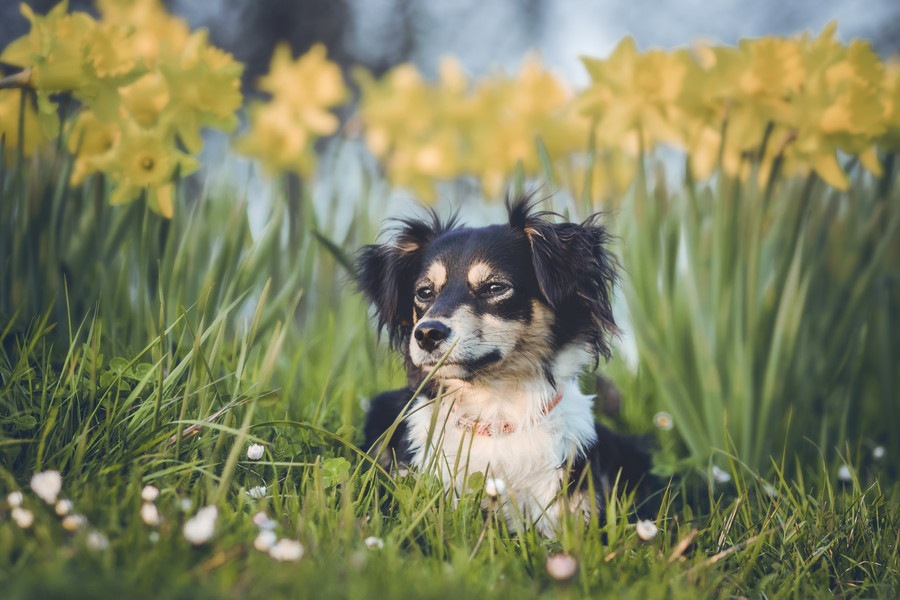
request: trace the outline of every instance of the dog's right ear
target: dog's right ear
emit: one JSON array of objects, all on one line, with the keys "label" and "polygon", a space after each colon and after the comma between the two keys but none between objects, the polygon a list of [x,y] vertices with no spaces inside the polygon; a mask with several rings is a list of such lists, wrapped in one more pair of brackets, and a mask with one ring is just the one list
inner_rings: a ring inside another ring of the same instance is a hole
[{"label": "dog's right ear", "polygon": [[398,226],[392,240],[384,244],[367,245],[360,250],[356,261],[357,285],[376,309],[379,331],[386,329],[392,348],[401,349],[411,332],[413,325],[413,301],[415,281],[421,270],[425,248],[437,236],[453,226],[453,220],[442,224],[435,212],[430,221],[413,219],[398,220]]}]

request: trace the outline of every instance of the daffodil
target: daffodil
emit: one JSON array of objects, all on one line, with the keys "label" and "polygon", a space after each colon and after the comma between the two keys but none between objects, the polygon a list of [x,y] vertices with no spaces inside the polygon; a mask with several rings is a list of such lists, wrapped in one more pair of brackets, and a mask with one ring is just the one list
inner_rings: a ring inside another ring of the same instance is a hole
[{"label": "daffodil", "polygon": [[564,85],[534,57],[529,57],[514,77],[495,76],[479,85],[474,92],[477,122],[466,128],[466,139],[461,145],[470,159],[467,167],[480,179],[486,195],[493,198],[501,195],[507,179],[519,166],[526,175],[538,175],[542,167],[538,152],[538,140],[542,143],[550,157],[559,157],[567,155],[585,143],[587,126],[571,112],[569,102],[571,95]]},{"label": "daffodil", "polygon": [[632,37],[626,37],[618,45],[608,59],[600,60],[586,57],[582,59],[592,81],[591,85],[580,94],[578,105],[583,113],[596,120],[598,134],[608,147],[617,146],[630,133],[638,133],[640,137],[634,137],[642,150],[651,151],[658,142],[681,143],[677,123],[679,114],[676,102],[682,93],[688,68],[683,53],[669,53],[657,50],[639,53]]},{"label": "daffodil", "polygon": [[62,91],[72,91],[80,88],[88,81],[83,57],[86,40],[96,25],[89,15],[80,12],[68,14],[68,0],[63,0],[44,16],[36,15],[28,5],[23,3],[20,8],[23,15],[32,24],[29,33],[10,43],[0,55],[0,61],[20,67],[27,73],[27,84],[36,90],[39,119],[47,137],[55,137],[59,130],[56,103],[50,100],[50,94]]},{"label": "daffodil", "polygon": [[70,91],[78,88],[85,83],[84,60],[84,50],[88,38],[94,31],[96,23],[88,14],[80,12],[68,14],[68,0],[63,0],[43,16],[35,14],[31,7],[24,3],[20,5],[21,14],[30,22],[31,27],[29,33],[10,43],[0,56],[0,61],[31,70],[30,83],[34,88],[46,92]]},{"label": "daffodil", "polygon": [[73,186],[80,185],[86,177],[100,170],[100,166],[112,153],[121,136],[119,124],[101,121],[92,110],[82,110],[72,123],[68,135],[68,148],[74,157],[74,163],[69,183]]},{"label": "daffodil", "polygon": [[791,106],[793,111],[790,122],[795,131],[796,141],[787,148],[786,157],[788,170],[796,172],[808,165],[829,184],[839,189],[847,189],[849,181],[837,160],[838,151],[859,155],[864,166],[877,174],[880,168],[871,146],[875,138],[885,132],[881,92],[883,65],[867,43],[854,40],[846,49],[833,39],[833,28],[827,28],[820,37],[806,44],[804,59],[806,64],[807,76],[799,93],[793,98]]},{"label": "daffodil", "polygon": [[259,87],[273,96],[269,102],[256,102],[247,107],[250,125],[247,133],[236,142],[235,147],[239,152],[259,159],[267,172],[273,174],[286,171],[294,172],[304,176],[311,174],[315,163],[314,143],[321,136],[334,133],[339,125],[338,118],[329,110],[346,99],[346,91],[339,67],[327,59],[325,47],[318,44],[294,61],[289,46],[283,44],[277,47],[273,55],[269,73],[260,79]]},{"label": "daffodil", "polygon": [[[21,143],[22,152],[25,157],[31,156],[37,148],[46,138],[40,126],[37,113],[28,97],[26,91],[13,89],[0,90],[0,135],[3,139],[3,153],[6,162],[11,162],[16,155],[17,149]],[[22,130],[23,136],[20,141],[20,118],[23,126]],[[21,101],[25,94],[25,103]]]},{"label": "daffodil", "polygon": [[120,141],[111,153],[96,160],[96,167],[112,177],[116,186],[110,198],[111,204],[126,204],[137,198],[141,192],[146,192],[150,208],[167,218],[171,218],[174,213],[173,198],[174,194],[173,177],[177,169],[182,176],[193,172],[199,165],[195,158],[178,150],[172,138],[160,129],[143,129],[133,123],[125,123]]},{"label": "daffodil", "polygon": [[202,149],[201,127],[208,126],[227,131],[233,130],[238,122],[235,112],[242,104],[240,80],[244,65],[235,61],[232,56],[208,44],[208,34],[204,29],[192,34],[178,59],[169,64],[160,64],[159,68],[166,80],[170,99],[166,116],[168,123],[188,150],[195,154]]},{"label": "daffodil", "polygon": [[129,85],[123,86],[119,90],[123,106],[129,117],[143,127],[150,128],[158,124],[163,113],[169,104],[170,98],[168,83],[163,75],[158,71],[153,71],[144,75]]},{"label": "daffodil", "polygon": [[260,78],[259,88],[269,93],[278,101],[292,106],[300,123],[311,132],[317,135],[329,135],[337,130],[339,123],[337,117],[328,110],[346,100],[347,92],[340,69],[334,62],[328,60],[325,45],[316,44],[305,54],[295,61],[292,57],[290,47],[284,42],[275,47],[268,74]]},{"label": "daffodil", "polygon": [[28,85],[38,92],[39,109],[46,132],[55,136],[58,130],[56,119],[56,105],[49,99],[50,93],[69,92],[88,106],[103,120],[108,121],[115,119],[119,101],[118,87],[139,76],[142,65],[129,40],[132,30],[120,26],[100,25],[87,13],[79,12],[68,13],[68,5],[65,0],[57,5],[45,16],[36,15],[25,3],[21,6],[22,14],[32,23],[29,33],[10,44],[0,56],[0,60],[26,69],[29,74]]},{"label": "daffodil", "polygon": [[355,78],[361,89],[359,113],[366,127],[366,144],[376,157],[383,158],[396,146],[410,139],[415,139],[426,135],[433,121],[434,98],[418,70],[412,64],[404,64],[392,69],[377,82],[367,71],[359,70],[354,72]]},{"label": "daffodil", "polygon": [[[767,129],[778,123],[785,123],[791,113],[790,99],[800,88],[805,77],[800,45],[796,39],[768,38],[741,40],[737,48],[720,47],[695,50],[696,63],[688,63],[687,84],[679,101],[684,113],[681,128],[694,177],[706,178],[718,164],[730,176],[747,176],[751,166],[745,157],[758,155]],[[769,159],[763,169],[772,165]]]},{"label": "daffodil", "polygon": [[190,30],[185,21],[168,13],[160,0],[97,0],[96,4],[100,13],[102,23],[126,28],[133,31],[129,44],[132,50],[140,57],[147,68],[154,70],[160,60],[171,60],[180,55],[187,44],[190,36]]},{"label": "daffodil", "polygon": [[250,126],[249,131],[235,142],[235,149],[240,153],[259,159],[267,173],[274,174],[285,171],[290,171],[305,175],[310,175],[314,166],[313,140],[306,129],[297,123],[294,112],[287,104],[280,102],[252,103],[248,109]]}]

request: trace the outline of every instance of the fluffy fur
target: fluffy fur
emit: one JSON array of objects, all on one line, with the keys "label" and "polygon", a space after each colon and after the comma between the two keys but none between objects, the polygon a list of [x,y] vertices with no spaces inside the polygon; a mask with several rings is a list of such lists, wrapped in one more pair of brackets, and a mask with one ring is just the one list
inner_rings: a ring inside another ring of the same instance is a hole
[{"label": "fluffy fur", "polygon": [[538,212],[528,197],[508,203],[508,223],[479,228],[462,227],[455,219],[400,220],[390,242],[363,247],[357,260],[359,287],[373,304],[380,328],[387,331],[390,344],[405,356],[409,379],[407,388],[383,393],[372,400],[365,428],[366,442],[387,466],[391,461],[438,473],[447,486],[461,491],[469,474],[477,472],[503,479],[507,489],[501,501],[506,519],[514,529],[533,524],[545,535],[553,535],[561,510],[587,511],[593,505],[601,507],[617,479],[623,488],[636,489],[648,473],[649,457],[630,439],[613,433],[593,420],[592,398],[579,391],[578,376],[610,353],[609,337],[617,331],[610,304],[616,276],[616,261],[606,248],[610,238],[595,216],[580,224],[551,221],[552,213]]}]

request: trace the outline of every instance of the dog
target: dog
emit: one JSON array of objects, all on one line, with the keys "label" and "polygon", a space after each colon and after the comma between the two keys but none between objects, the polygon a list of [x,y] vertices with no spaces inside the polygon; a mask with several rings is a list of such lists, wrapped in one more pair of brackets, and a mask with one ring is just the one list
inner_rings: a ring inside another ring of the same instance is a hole
[{"label": "dog", "polygon": [[559,222],[555,213],[538,211],[532,196],[507,201],[508,223],[476,228],[462,226],[455,216],[442,221],[433,210],[427,219],[399,219],[390,242],[362,247],[356,259],[358,286],[373,306],[380,332],[385,329],[391,346],[403,354],[408,372],[408,387],[383,393],[371,400],[364,429],[366,446],[386,467],[392,463],[439,475],[448,489],[464,492],[469,474],[479,472],[488,477],[503,481],[501,503],[507,524],[514,530],[533,525],[544,535],[553,537],[563,510],[583,512],[600,509],[613,490],[636,490],[647,480],[651,458],[635,439],[616,434],[593,419],[593,398],[581,392],[578,377],[610,354],[610,338],[618,332],[611,305],[618,263],[608,249],[610,236],[596,214],[583,223]]}]

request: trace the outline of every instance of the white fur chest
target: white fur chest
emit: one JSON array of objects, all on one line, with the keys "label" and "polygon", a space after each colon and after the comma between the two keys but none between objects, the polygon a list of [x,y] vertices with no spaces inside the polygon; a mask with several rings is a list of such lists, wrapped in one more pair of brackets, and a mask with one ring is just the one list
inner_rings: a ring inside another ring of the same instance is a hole
[{"label": "white fur chest", "polygon": [[[469,475],[479,472],[488,477],[500,478],[506,483],[507,495],[502,499],[504,516],[511,527],[518,528],[522,520],[534,524],[544,535],[553,535],[558,517],[559,497],[566,466],[572,458],[581,454],[596,440],[591,397],[581,394],[574,379],[565,386],[559,403],[545,414],[541,409],[546,403],[542,400],[554,394],[544,386],[519,385],[501,397],[496,390],[464,388],[449,391],[437,406],[433,399],[417,397],[408,420],[408,438],[413,458],[412,466],[420,472],[436,472],[448,487],[461,493]],[[472,421],[509,424],[513,430],[486,435],[473,432],[472,428],[459,425],[460,417]]]}]

